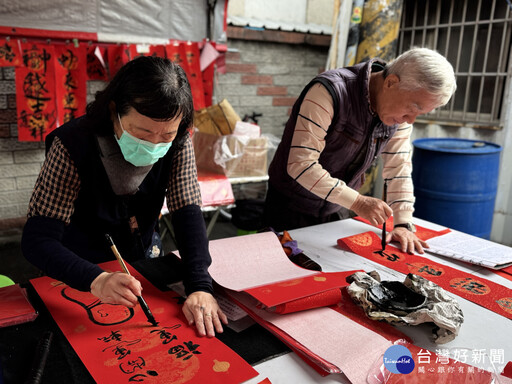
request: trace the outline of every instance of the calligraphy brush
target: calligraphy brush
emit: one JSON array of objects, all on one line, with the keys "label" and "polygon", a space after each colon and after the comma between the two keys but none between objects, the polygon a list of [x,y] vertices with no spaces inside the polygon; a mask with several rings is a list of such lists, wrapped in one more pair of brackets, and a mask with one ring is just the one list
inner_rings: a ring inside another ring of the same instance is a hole
[{"label": "calligraphy brush", "polygon": [[[381,242],[382,250],[384,251],[386,247],[386,222],[385,220],[382,226],[382,237]],[[384,180],[384,187],[383,198],[384,202],[387,202],[387,180]]]},{"label": "calligraphy brush", "polygon": [[[146,302],[141,295],[136,297],[142,309],[148,320],[153,326],[157,326],[158,324],[155,319]],[[125,273],[131,275],[115,245],[110,235],[106,234],[105,236],[110,245],[111,249],[121,266]]]}]

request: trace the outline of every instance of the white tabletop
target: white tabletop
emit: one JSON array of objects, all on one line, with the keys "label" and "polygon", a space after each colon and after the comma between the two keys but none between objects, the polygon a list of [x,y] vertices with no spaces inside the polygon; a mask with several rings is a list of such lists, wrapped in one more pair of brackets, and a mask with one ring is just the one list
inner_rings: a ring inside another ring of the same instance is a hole
[{"label": "white tabletop", "polygon": [[[401,326],[397,328],[410,337],[417,346],[434,352],[447,348],[465,350],[468,356],[466,363],[483,369],[490,370],[489,356],[494,356],[494,364],[500,373],[508,361],[512,361],[512,321],[494,312],[453,294],[449,293],[459,303],[464,314],[464,322],[457,337],[451,342],[440,345],[434,343],[431,337],[432,324],[424,324],[417,326]],[[382,279],[404,281],[405,275],[350,252],[343,250],[337,246],[337,239],[372,230],[380,235],[380,230],[352,219],[341,221],[288,231],[292,238],[298,242],[298,246],[308,256],[322,266],[324,272],[344,271],[362,269],[368,272],[374,270],[378,271]],[[293,353],[266,361],[254,367],[261,374],[246,383],[255,384],[268,377],[273,384],[298,383],[350,383],[343,375],[337,374],[322,377]],[[428,254],[427,257],[436,262],[465,271],[512,289],[512,282],[484,268]],[[416,218],[414,223],[438,231],[445,228]],[[482,350],[487,356],[484,362],[472,357],[472,351]]]}]

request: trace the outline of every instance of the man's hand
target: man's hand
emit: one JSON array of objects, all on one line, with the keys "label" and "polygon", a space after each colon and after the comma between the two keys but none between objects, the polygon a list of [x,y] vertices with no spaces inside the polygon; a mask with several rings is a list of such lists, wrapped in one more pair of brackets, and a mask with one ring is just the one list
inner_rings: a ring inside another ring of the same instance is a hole
[{"label": "man's hand", "polygon": [[395,241],[400,242],[402,252],[406,252],[412,254],[415,250],[419,252],[417,253],[423,254],[424,252],[423,248],[429,248],[428,244],[424,241],[417,238],[416,234],[403,227],[398,227],[393,229],[386,237],[386,242]]},{"label": "man's hand", "polygon": [[118,304],[133,308],[138,304],[137,296],[141,295],[142,288],[140,282],[133,277],[125,273],[119,272],[110,273],[106,272],[102,272],[91,284],[91,293],[105,303],[114,304]]},{"label": "man's hand", "polygon": [[353,211],[359,216],[369,221],[371,224],[379,226],[383,224],[390,217],[392,213],[392,209],[383,201],[379,199],[371,197],[359,195],[355,201],[350,208]]},{"label": "man's hand", "polygon": [[183,312],[190,325],[195,324],[198,332],[200,336],[215,337],[215,332],[222,333],[223,331],[222,323],[227,324],[228,322],[226,315],[223,313],[214,297],[209,293],[201,291],[196,291],[188,296],[183,306]]}]

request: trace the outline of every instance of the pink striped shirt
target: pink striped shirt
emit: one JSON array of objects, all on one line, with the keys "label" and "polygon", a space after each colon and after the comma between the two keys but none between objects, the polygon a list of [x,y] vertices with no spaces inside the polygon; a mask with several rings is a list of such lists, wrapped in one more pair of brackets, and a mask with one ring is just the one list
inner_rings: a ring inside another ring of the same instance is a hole
[{"label": "pink striped shirt", "polygon": [[[318,162],[321,153],[325,147],[325,138],[334,114],[333,101],[327,89],[322,84],[315,84],[308,91],[302,103],[293,136],[287,166],[288,174],[299,182],[301,186],[323,199],[327,197],[329,202],[338,204],[349,209],[358,196],[358,192],[348,187],[344,181],[332,177]],[[412,125],[405,123],[399,127],[382,152],[383,166],[382,174],[384,179],[388,181],[387,202],[393,210],[393,214],[395,223],[411,222],[412,218],[414,201],[413,186],[411,177],[412,167],[411,159],[412,153],[410,141]]]}]

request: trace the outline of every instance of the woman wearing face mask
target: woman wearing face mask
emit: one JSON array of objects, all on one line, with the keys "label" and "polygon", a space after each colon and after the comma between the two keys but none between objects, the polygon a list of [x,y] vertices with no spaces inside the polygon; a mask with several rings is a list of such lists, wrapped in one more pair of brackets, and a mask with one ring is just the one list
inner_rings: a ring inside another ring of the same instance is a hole
[{"label": "woman wearing face mask", "polygon": [[22,251],[27,259],[52,277],[82,291],[90,291],[104,302],[134,307],[141,292],[141,285],[134,277],[121,273],[110,273],[103,270],[96,264],[114,259],[104,234],[110,235],[123,258],[129,261],[143,258],[151,244],[164,198],[171,213],[177,243],[185,268],[184,282],[188,297],[182,310],[190,324],[195,324],[200,335],[214,336],[215,332],[222,332],[222,324],[228,321],[213,297],[212,280],[207,270],[211,262],[204,221],[200,208],[201,202],[193,149],[187,128],[192,125],[193,105],[189,83],[183,70],[168,60],[154,57],[139,57],[124,65],[104,90],[97,93],[94,101],[88,105],[86,115],[66,123],[49,134],[46,139],[46,157],[31,198],[22,240]]}]

